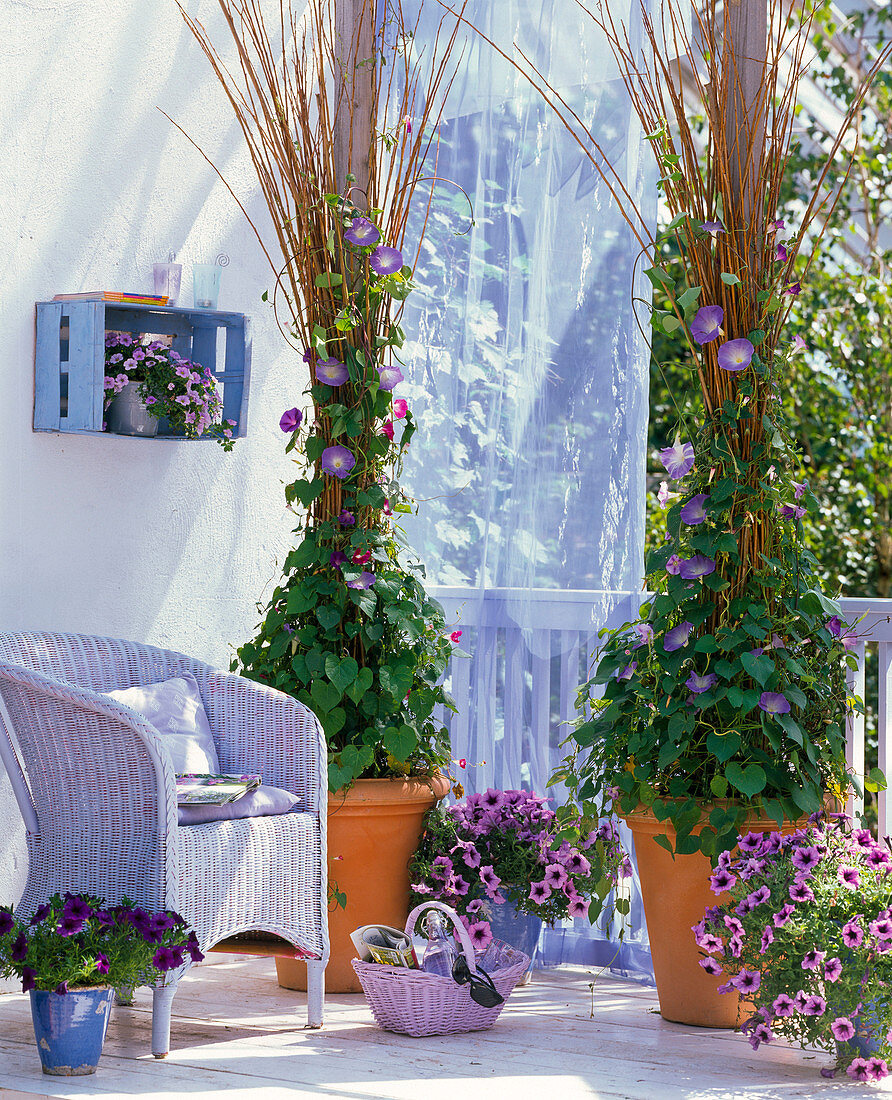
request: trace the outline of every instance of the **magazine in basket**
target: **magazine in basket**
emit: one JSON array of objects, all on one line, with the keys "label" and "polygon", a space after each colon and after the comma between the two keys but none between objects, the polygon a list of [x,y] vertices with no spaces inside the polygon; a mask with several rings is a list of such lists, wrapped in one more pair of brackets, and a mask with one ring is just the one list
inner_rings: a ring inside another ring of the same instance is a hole
[{"label": "magazine in basket", "polygon": [[234,801],[256,789],[261,785],[262,777],[257,775],[217,774],[185,774],[176,776],[177,796],[178,805],[208,804],[213,805],[223,805]]},{"label": "magazine in basket", "polygon": [[411,939],[405,932],[389,926],[379,925],[366,925],[355,930],[351,935],[354,946],[362,961],[419,970],[418,959]]}]

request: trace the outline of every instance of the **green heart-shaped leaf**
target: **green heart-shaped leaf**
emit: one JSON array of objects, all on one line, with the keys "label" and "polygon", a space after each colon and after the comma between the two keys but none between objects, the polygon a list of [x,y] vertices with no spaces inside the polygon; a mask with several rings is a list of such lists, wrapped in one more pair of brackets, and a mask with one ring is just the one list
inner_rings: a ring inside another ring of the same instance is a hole
[{"label": "green heart-shaped leaf", "polygon": [[328,678],[343,694],[354,681],[359,671],[359,665],[354,658],[348,656],[339,660],[335,654],[327,654],[325,662],[325,671]]},{"label": "green heart-shaped leaf", "polygon": [[734,787],[747,797],[753,797],[764,789],[767,779],[764,769],[759,764],[751,764],[744,767],[735,762],[728,765],[725,770],[725,776]]}]

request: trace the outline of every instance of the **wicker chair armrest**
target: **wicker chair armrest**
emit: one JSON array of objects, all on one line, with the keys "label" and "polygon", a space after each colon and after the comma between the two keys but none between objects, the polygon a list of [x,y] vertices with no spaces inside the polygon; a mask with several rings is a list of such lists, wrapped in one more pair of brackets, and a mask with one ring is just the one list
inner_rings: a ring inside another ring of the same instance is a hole
[{"label": "wicker chair armrest", "polygon": [[313,712],[291,696],[232,673],[209,670],[204,700],[223,770],[260,774],[266,784],[286,789],[301,797],[305,810],[324,814],[327,806],[327,745],[321,725]]}]

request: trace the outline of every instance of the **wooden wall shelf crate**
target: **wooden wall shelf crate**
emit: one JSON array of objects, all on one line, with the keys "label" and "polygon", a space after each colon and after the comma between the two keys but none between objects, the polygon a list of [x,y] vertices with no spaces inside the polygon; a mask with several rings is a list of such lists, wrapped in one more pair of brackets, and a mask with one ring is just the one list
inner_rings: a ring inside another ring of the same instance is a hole
[{"label": "wooden wall shelf crate", "polygon": [[[136,336],[172,337],[172,347],[185,357],[212,371],[223,399],[223,419],[234,421],[233,437],[244,437],[246,430],[251,347],[248,318],[239,313],[172,307],[121,304],[93,300],[36,303],[35,393],[33,431],[102,434],[105,366],[105,332],[113,331],[127,332]],[[183,436],[159,435],[153,438],[179,438]]]}]

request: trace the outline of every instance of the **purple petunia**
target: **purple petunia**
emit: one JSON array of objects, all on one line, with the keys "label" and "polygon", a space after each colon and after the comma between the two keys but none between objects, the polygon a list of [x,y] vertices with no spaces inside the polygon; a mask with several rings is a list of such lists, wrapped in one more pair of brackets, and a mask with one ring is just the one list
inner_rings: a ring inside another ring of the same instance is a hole
[{"label": "purple petunia", "polygon": [[707,556],[700,554],[696,554],[688,559],[682,559],[680,565],[680,575],[683,579],[690,580],[697,579],[715,572],[715,561]]},{"label": "purple petunia", "polygon": [[369,265],[379,276],[387,276],[400,271],[403,265],[403,258],[400,251],[390,246],[379,245],[370,256]]},{"label": "purple petunia", "polygon": [[817,847],[813,846],[805,846],[796,849],[793,853],[791,860],[792,864],[796,867],[798,872],[809,872],[821,861],[821,855]]},{"label": "purple petunia", "polygon": [[9,959],[14,962],[23,962],[27,956],[29,944],[27,938],[23,932],[20,932],[11,946]]},{"label": "purple petunia", "polygon": [[344,233],[344,239],[356,247],[367,247],[374,246],[380,239],[381,235],[379,231],[370,220],[364,217],[354,217],[350,227]]},{"label": "purple petunia", "polygon": [[701,346],[714,340],[719,336],[722,322],[724,317],[724,312],[721,306],[706,306],[700,307],[690,326],[691,336]]},{"label": "purple petunia", "polygon": [[379,380],[379,388],[383,391],[390,392],[402,381],[404,376],[398,366],[392,365],[391,366],[378,368]]},{"label": "purple petunia", "polygon": [[33,926],[41,923],[50,915],[52,908],[50,904],[44,904],[37,908],[29,923]]},{"label": "purple petunia", "polygon": [[760,988],[761,980],[760,972],[748,970],[744,968],[735,977],[731,979],[731,984],[742,993],[754,993]]},{"label": "purple petunia", "polygon": [[98,973],[103,975],[108,974],[110,967],[108,957],[101,953],[97,953],[95,960],[96,969]]},{"label": "purple petunia", "polygon": [[551,886],[544,880],[537,882],[531,882],[529,896],[530,900],[538,904],[547,900],[551,895]]},{"label": "purple petunia", "polygon": [[864,932],[854,917],[844,925],[842,929],[842,935],[843,941],[848,948],[857,948],[862,944],[864,937]]},{"label": "purple petunia", "polygon": [[791,706],[789,702],[782,693],[763,692],[760,696],[758,703],[760,709],[769,714],[785,714],[790,712]]},{"label": "purple petunia", "polygon": [[720,963],[710,955],[697,961],[699,964],[709,975],[716,976],[723,974],[723,969]]},{"label": "purple petunia", "polygon": [[729,871],[723,868],[717,868],[710,877],[710,887],[714,893],[720,894],[731,889],[737,881],[736,877]]},{"label": "purple petunia", "polygon": [[718,349],[717,358],[719,367],[729,372],[740,372],[750,365],[755,351],[754,345],[745,337],[724,342]]},{"label": "purple petunia", "polygon": [[93,915],[94,909],[83,897],[74,895],[68,894],[65,899],[63,907],[63,915],[69,916],[80,921],[87,921]]},{"label": "purple petunia", "polygon": [[686,620],[679,624],[664,634],[663,645],[665,652],[673,652],[687,645],[690,633],[694,625]]},{"label": "purple petunia", "polygon": [[168,971],[174,969],[183,965],[184,959],[182,951],[178,948],[171,948],[162,946],[156,951],[152,961],[155,968],[161,971]]},{"label": "purple petunia", "polygon": [[68,915],[63,913],[56,930],[60,936],[69,936],[79,934],[85,928],[85,921]]},{"label": "purple petunia", "polygon": [[35,969],[30,967],[23,967],[22,972],[22,992],[24,993],[36,988],[37,973]]},{"label": "purple petunia", "polygon": [[11,912],[7,910],[0,910],[0,936],[8,934],[14,926],[15,922]]},{"label": "purple petunia", "polygon": [[283,413],[279,422],[280,429],[284,432],[291,433],[297,430],[302,422],[303,416],[301,410],[297,408],[293,408]]},{"label": "purple petunia", "polygon": [[680,516],[683,523],[692,526],[705,522],[706,517],[705,504],[710,498],[709,494],[701,494],[703,493],[692,496],[681,509]]},{"label": "purple petunia", "polygon": [[850,890],[855,891],[859,888],[860,880],[858,869],[856,867],[843,865],[838,868],[837,877],[839,883]]},{"label": "purple petunia", "polygon": [[355,465],[356,459],[350,450],[340,445],[326,447],[320,458],[319,465],[324,472],[342,479],[347,477]]},{"label": "purple petunia", "polygon": [[813,948],[806,953],[801,962],[801,968],[807,970],[818,970],[826,956],[826,952],[817,950]]},{"label": "purple petunia", "polygon": [[484,920],[469,925],[467,931],[472,944],[475,948],[480,950],[485,949],[492,939],[492,933],[490,924]]},{"label": "purple petunia", "polygon": [[692,671],[688,678],[685,682],[685,686],[689,688],[694,694],[701,694],[711,689],[717,681],[717,674],[709,673],[700,675]]},{"label": "purple petunia", "polygon": [[837,957],[826,961],[824,965],[824,980],[832,983],[837,981],[841,975],[843,969],[841,960]]},{"label": "purple petunia", "polygon": [[660,451],[660,461],[672,480],[677,480],[687,475],[694,466],[695,456],[693,447],[689,442],[681,443],[677,441],[674,445]]},{"label": "purple petunia", "polygon": [[825,999],[818,995],[814,994],[807,997],[801,1010],[803,1015],[810,1016],[818,1016],[823,1015],[827,1007],[827,1003]]},{"label": "purple petunia", "polygon": [[854,1036],[855,1032],[855,1028],[851,1020],[846,1017],[837,1017],[831,1024],[831,1031],[835,1039],[840,1042],[846,1042]]},{"label": "purple petunia", "polygon": [[783,1018],[792,1016],[795,1011],[794,1001],[787,994],[779,994],[775,999],[772,1005],[772,1008],[776,1016]]},{"label": "purple petunia", "polygon": [[798,903],[814,900],[814,895],[810,888],[803,881],[796,881],[790,886],[789,893],[790,898],[795,902]]},{"label": "purple petunia", "polygon": [[342,385],[348,380],[349,370],[345,363],[341,362],[334,358],[318,361],[315,370],[316,380],[330,387],[337,387]]}]

